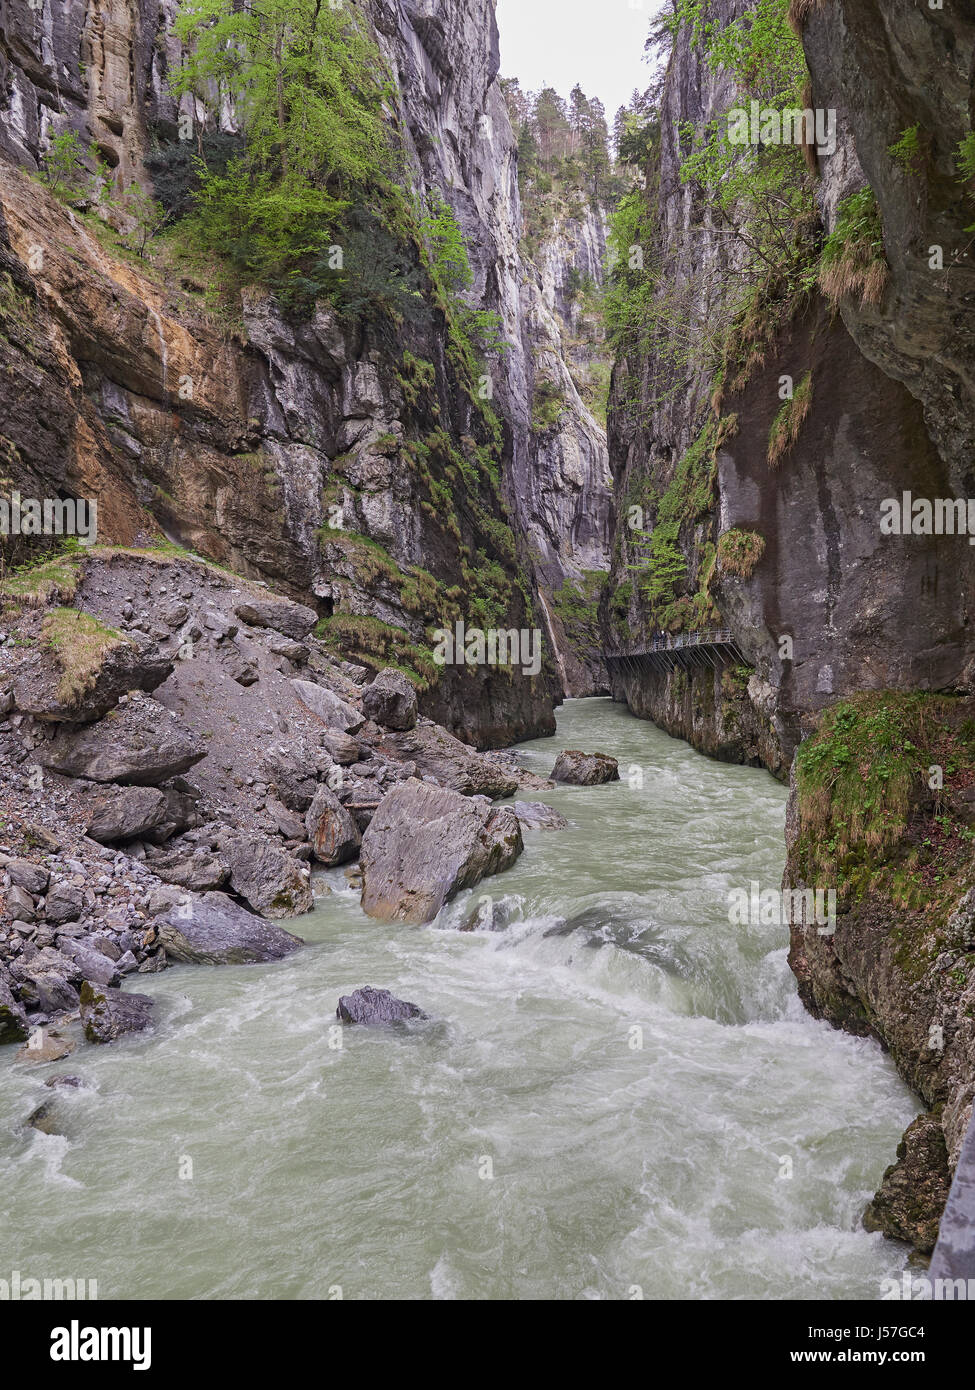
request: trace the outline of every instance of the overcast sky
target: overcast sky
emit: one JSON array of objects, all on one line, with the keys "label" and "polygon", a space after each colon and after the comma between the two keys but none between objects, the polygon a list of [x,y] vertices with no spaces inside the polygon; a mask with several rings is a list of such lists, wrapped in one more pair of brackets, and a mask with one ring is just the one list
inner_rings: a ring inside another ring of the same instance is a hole
[{"label": "overcast sky", "polygon": [[497,0],[497,14],[501,40],[501,75],[518,78],[525,90],[536,90],[547,83],[566,97],[578,81],[588,96],[603,100],[610,123],[619,107],[627,103],[634,88],[646,88],[652,71],[644,60],[644,45],[651,17],[661,6],[661,0]]}]

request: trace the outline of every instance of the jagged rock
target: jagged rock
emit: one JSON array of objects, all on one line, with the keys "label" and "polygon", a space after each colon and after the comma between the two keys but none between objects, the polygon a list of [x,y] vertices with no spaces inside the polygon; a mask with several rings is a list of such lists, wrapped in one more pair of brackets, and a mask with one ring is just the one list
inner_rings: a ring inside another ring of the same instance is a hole
[{"label": "jagged rock", "polygon": [[319,862],[331,866],[339,865],[355,858],[361,845],[361,834],[352,816],[329,788],[322,786],[318,790],[305,818],[305,830],[311,843],[314,855]]},{"label": "jagged rock", "polygon": [[340,766],[350,766],[359,760],[361,756],[359,744],[357,740],[351,736],[330,728],[322,737],[322,743],[336,764]]},{"label": "jagged rock", "polygon": [[6,912],[11,918],[33,923],[36,917],[36,912],[34,900],[30,893],[18,886],[14,885],[7,890],[5,904]]},{"label": "jagged rock", "polygon": [[32,864],[29,859],[10,859],[6,866],[6,871],[10,876],[10,881],[16,888],[23,888],[25,892],[33,894],[35,898],[46,890],[51,877],[47,870],[40,864]]},{"label": "jagged rock", "polygon": [[559,830],[569,828],[569,822],[560,812],[545,803],[515,801],[512,808],[524,828],[532,829]]},{"label": "jagged rock", "polygon": [[264,962],[282,959],[304,944],[302,940],[239,906],[222,893],[210,892],[203,897],[169,910],[157,920],[159,940],[169,957],[182,962],[213,965]]},{"label": "jagged rock", "polygon": [[78,1005],[78,994],[72,983],[81,979],[81,974],[74,962],[47,945],[26,961],[21,958],[15,959],[10,966],[10,973],[17,986],[22,1002],[31,1009],[50,1015],[75,1010]]},{"label": "jagged rock", "polygon": [[421,923],[432,921],[447,900],[461,890],[510,866],[524,848],[518,819],[510,808],[494,809],[486,799],[465,797],[460,793],[411,779],[398,785],[386,795],[363,838],[361,857],[363,876],[362,910],[377,919]]},{"label": "jagged rock", "polygon": [[175,841],[164,848],[146,847],[146,865],[166,883],[197,892],[202,892],[219,888],[226,884],[230,874],[229,865],[221,854],[212,852],[200,846]]},{"label": "jagged rock", "polygon": [[126,1034],[150,1029],[153,1025],[152,1015],[154,1000],[146,996],[109,988],[97,988],[86,982],[82,987],[80,1002],[82,1024],[88,1042],[106,1045]]},{"label": "jagged rock", "polygon": [[270,918],[292,918],[310,911],[314,904],[313,894],[308,880],[298,863],[291,855],[263,836],[242,834],[228,831],[221,837],[220,851],[230,870],[230,885],[255,911]]},{"label": "jagged rock", "polygon": [[498,764],[480,756],[445,730],[431,723],[422,723],[410,731],[387,733],[376,741],[376,748],[385,756],[414,764],[419,774],[433,777],[439,784],[469,796],[482,795],[495,798],[513,795],[518,788],[518,780]]},{"label": "jagged rock", "polygon": [[42,765],[67,775],[102,783],[134,783],[142,785],[157,785],[187,770],[207,755],[205,742],[182,727],[174,714],[156,701],[144,698],[131,701],[96,724],[76,730],[61,730],[54,739],[37,749],[37,758]]},{"label": "jagged rock", "polygon": [[318,613],[307,607],[287,600],[270,599],[253,599],[237,605],[234,610],[237,617],[250,626],[273,629],[294,640],[299,640],[307,636],[318,621]]},{"label": "jagged rock", "polygon": [[302,817],[291,810],[281,802],[272,797],[268,797],[266,805],[267,814],[271,817],[280,833],[288,840],[303,840],[306,836],[305,823]]},{"label": "jagged rock", "polygon": [[113,983],[117,977],[118,969],[114,961],[92,946],[89,941],[76,940],[61,936],[57,946],[62,955],[73,962],[83,978],[93,983],[105,986]]},{"label": "jagged rock", "polygon": [[42,647],[31,653],[14,673],[12,690],[16,709],[42,720],[83,724],[99,720],[117,705],[122,696],[133,690],[152,691],[164,682],[174,670],[174,663],[161,655],[153,645],[143,647],[120,635],[117,644],[107,650],[86,691],[66,702],[58,694],[64,672],[53,651]]},{"label": "jagged rock", "polygon": [[264,775],[282,803],[290,810],[304,814],[310,805],[317,789],[317,780],[307,767],[302,765],[289,753],[277,749],[265,754],[262,761]]},{"label": "jagged rock", "polygon": [[26,1061],[38,1064],[45,1064],[61,1060],[75,1051],[77,1045],[73,1040],[64,1038],[56,1031],[41,1027],[31,1030],[25,1045],[21,1047],[16,1055],[18,1061]]},{"label": "jagged rock", "polygon": [[45,917],[48,922],[58,924],[76,920],[84,909],[84,894],[80,886],[67,882],[62,882],[55,885],[49,892],[45,901]]},{"label": "jagged rock", "polygon": [[0,968],[0,1045],[19,1042],[27,1038],[29,1032],[25,1009],[14,997],[9,976],[4,969]]},{"label": "jagged rock", "polygon": [[426,1018],[426,1014],[415,1004],[397,999],[389,991],[366,986],[356,990],[351,995],[340,997],[336,1015],[344,1024],[383,1025],[412,1018]]},{"label": "jagged rock", "polygon": [[403,673],[390,667],[381,671],[372,683],[362,692],[362,706],[364,715],[384,728],[395,731],[407,731],[415,728],[418,716],[418,703],[415,689]]},{"label": "jagged rock", "polygon": [[578,785],[597,785],[619,780],[618,761],[606,755],[599,753],[588,754],[577,750],[566,750],[559,755],[551,775],[553,781]]},{"label": "jagged rock", "polygon": [[896,1151],[897,1161],[885,1171],[880,1188],[864,1214],[863,1223],[867,1230],[881,1232],[891,1238],[908,1242],[923,1254],[932,1253],[937,1240],[940,1220],[945,1208],[951,1184],[951,1177],[943,1128],[937,1113],[928,1112],[918,1116],[907,1129]]},{"label": "jagged rock", "polygon": [[302,703],[329,727],[347,733],[352,733],[360,729],[364,721],[361,713],[326,687],[300,679],[293,679],[291,683]]},{"label": "jagged rock", "polygon": [[180,831],[191,827],[197,819],[195,798],[174,788],[131,786],[114,786],[97,794],[91,801],[87,833],[99,843],[108,844],[139,838],[149,838],[163,842]]}]

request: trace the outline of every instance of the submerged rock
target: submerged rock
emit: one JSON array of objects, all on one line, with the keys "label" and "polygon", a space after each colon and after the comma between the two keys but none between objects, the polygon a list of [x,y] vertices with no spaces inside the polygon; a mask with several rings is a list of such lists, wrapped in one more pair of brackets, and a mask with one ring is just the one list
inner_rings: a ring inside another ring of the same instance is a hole
[{"label": "submerged rock", "polygon": [[81,989],[81,1018],[87,1040],[93,1044],[108,1044],[129,1033],[144,1031],[153,1027],[152,1013],[155,1001],[147,996],[129,993],[113,988],[98,988],[86,982]]},{"label": "submerged rock", "polygon": [[559,811],[545,803],[516,801],[512,808],[524,828],[546,830],[561,830],[569,827],[569,822]]},{"label": "submerged rock", "polygon": [[302,940],[243,908],[222,893],[210,892],[203,897],[171,908],[156,921],[159,942],[170,958],[187,963],[212,965],[258,963],[283,959],[304,944]]},{"label": "submerged rock", "polygon": [[336,1015],[342,1022],[353,1024],[381,1025],[412,1018],[426,1018],[427,1016],[416,1004],[398,999],[388,991],[371,987],[358,988],[352,995],[340,997]]},{"label": "submerged rock", "polygon": [[77,1045],[75,1041],[65,1038],[56,1030],[39,1027],[32,1030],[26,1043],[17,1053],[17,1060],[43,1064],[59,1061],[75,1051]]},{"label": "submerged rock", "polygon": [[597,785],[619,780],[618,761],[600,752],[588,754],[577,750],[565,750],[558,757],[551,775],[553,781],[578,785]]},{"label": "submerged rock", "polygon": [[372,683],[363,692],[363,711],[367,718],[384,728],[396,731],[409,731],[417,725],[418,705],[416,691],[404,674],[394,669],[388,668],[380,672]]},{"label": "submerged rock", "polygon": [[509,867],[524,849],[518,818],[510,807],[495,808],[484,798],[471,798],[454,791],[410,779],[394,788],[383,800],[363,837],[361,856],[363,876],[362,910],[380,920],[422,923],[432,921],[446,902],[461,890]]}]

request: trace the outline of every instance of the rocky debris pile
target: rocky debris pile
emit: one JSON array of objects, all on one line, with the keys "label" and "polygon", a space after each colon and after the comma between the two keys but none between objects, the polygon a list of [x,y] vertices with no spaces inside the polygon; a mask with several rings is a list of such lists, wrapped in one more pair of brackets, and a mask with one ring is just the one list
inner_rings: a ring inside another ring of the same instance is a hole
[{"label": "rocky debris pile", "polygon": [[363,837],[361,860],[363,880],[362,909],[375,919],[422,924],[433,920],[445,903],[463,889],[509,867],[524,850],[518,817],[510,807],[495,807],[484,797],[466,797],[455,791],[411,779],[394,789],[384,800]]},{"label": "rocky debris pile", "polygon": [[[127,1015],[115,996],[131,976],[163,969],[172,962],[217,964],[280,960],[303,943],[268,919],[296,919],[314,906],[313,869],[364,861],[355,881],[372,916],[427,922],[460,889],[508,866],[522,850],[520,814],[491,804],[531,781],[510,754],[482,755],[418,713],[416,692],[400,671],[385,669],[366,685],[366,670],[338,660],[314,634],[316,612],[189,557],[98,550],[80,560],[74,609],[58,608],[53,598],[14,605],[0,596],[0,817],[6,842],[0,845],[0,1042],[20,1042],[82,1012],[88,1033],[111,1040]],[[93,638],[71,648],[48,641],[52,619]],[[521,803],[525,825],[556,824],[557,812]],[[69,701],[63,683],[70,671],[73,692]]]},{"label": "rocky debris pile", "polygon": [[341,996],[335,1016],[345,1023],[365,1025],[385,1025],[413,1018],[427,1018],[426,1014],[416,1004],[398,999],[388,991],[367,986],[356,990],[350,996]]},{"label": "rocky debris pile", "polygon": [[551,775],[553,781],[577,785],[597,785],[619,780],[618,761],[609,756],[601,753],[588,754],[577,750],[565,750],[558,756]]}]

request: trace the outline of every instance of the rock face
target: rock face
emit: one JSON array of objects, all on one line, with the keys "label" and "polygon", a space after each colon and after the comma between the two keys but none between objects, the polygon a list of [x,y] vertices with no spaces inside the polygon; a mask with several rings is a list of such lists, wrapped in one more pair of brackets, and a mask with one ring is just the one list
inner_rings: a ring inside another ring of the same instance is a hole
[{"label": "rock face", "polygon": [[125,993],[116,989],[97,989],[86,983],[81,990],[81,1016],[86,1038],[90,1043],[105,1044],[110,1043],[129,1033],[144,1031],[153,1027],[154,1000],[144,995]]},{"label": "rock face", "polygon": [[618,761],[602,753],[589,754],[576,750],[565,750],[558,756],[551,775],[552,781],[582,785],[597,785],[619,780]]},{"label": "rock face", "polygon": [[922,1114],[910,1125],[897,1149],[897,1162],[886,1170],[880,1189],[864,1214],[864,1226],[871,1231],[880,1231],[892,1238],[907,1242],[923,1254],[930,1254],[936,1245],[940,1220],[947,1200],[951,1179],[943,1128],[937,1116]]},{"label": "rock face", "polygon": [[186,771],[206,756],[207,746],[184,731],[173,713],[151,699],[130,701],[96,724],[76,730],[62,730],[37,753],[42,765],[65,775],[105,783],[156,785]]},{"label": "rock face", "polygon": [[391,669],[385,669],[375,679],[363,692],[363,711],[367,718],[387,729],[395,731],[408,731],[416,726],[418,713],[416,692],[414,688],[401,672]]},{"label": "rock face", "polygon": [[363,837],[361,857],[363,877],[362,910],[379,920],[424,923],[433,920],[445,902],[462,890],[510,866],[524,849],[519,822],[511,808],[493,809],[486,800],[467,798],[456,792],[409,779],[386,796]]},{"label": "rock face", "polygon": [[203,898],[172,909],[159,918],[157,924],[160,942],[170,957],[185,963],[209,965],[257,963],[282,959],[304,945],[301,940],[240,907],[223,893],[209,892]]},{"label": "rock face", "polygon": [[10,980],[6,972],[0,969],[0,1045],[24,1041],[28,1035],[26,1013],[22,1005],[14,999],[10,986]]},{"label": "rock face", "polygon": [[388,991],[367,986],[357,989],[352,995],[340,997],[336,1015],[343,1023],[370,1025],[385,1025],[409,1019],[427,1017],[416,1004],[397,999]]},{"label": "rock face", "polygon": [[[566,293],[571,274],[600,277],[605,231],[599,212],[561,219],[530,262],[523,253],[515,142],[498,78],[498,39],[493,0],[444,0],[433,10],[377,0],[362,9],[399,88],[389,107],[404,139],[404,178],[421,202],[434,193],[450,200],[470,246],[474,278],[471,306],[498,312],[510,350],[490,363],[503,430],[498,436],[448,364],[442,323],[432,311],[410,339],[393,341],[375,324],[347,333],[325,303],[300,325],[284,317],[271,297],[251,288],[241,297],[247,347],[209,325],[176,275],[165,286],[101,244],[82,219],[32,179],[53,135],[72,128],[108,162],[121,187],[153,185],[145,160],[154,147],[176,145],[182,116],[223,130],[227,113],[172,97],[168,79],[182,57],[172,30],[176,0],[129,6],[112,0],[102,6],[6,6],[0,25],[0,270],[12,287],[0,310],[0,403],[17,470],[12,482],[26,496],[99,496],[99,538],[126,545],[163,534],[303,601],[298,609],[247,599],[240,622],[268,626],[295,642],[322,616],[338,651],[376,667],[423,658],[431,619],[446,615],[468,554],[501,571],[505,627],[544,631],[547,665],[539,677],[446,666],[420,695],[424,711],[480,747],[550,730],[562,681],[579,694],[605,681],[561,645],[573,645],[553,598],[564,580],[606,568],[610,502],[604,433],[571,380],[572,337],[579,332]],[[442,429],[445,452],[430,455],[431,482],[444,488],[463,456],[464,494],[449,518],[431,513],[428,489],[407,461],[418,444]],[[557,384],[565,403],[558,427],[535,429],[531,406],[539,377]],[[464,574],[464,607],[481,587],[481,561]],[[416,577],[436,585],[433,604],[416,602]],[[483,449],[500,486],[473,459]],[[320,544],[334,511],[343,521]],[[421,375],[404,372],[404,347]],[[239,680],[252,680],[253,670],[238,662]],[[83,401],[74,389],[86,372]],[[192,401],[179,385],[193,380]]]}]

